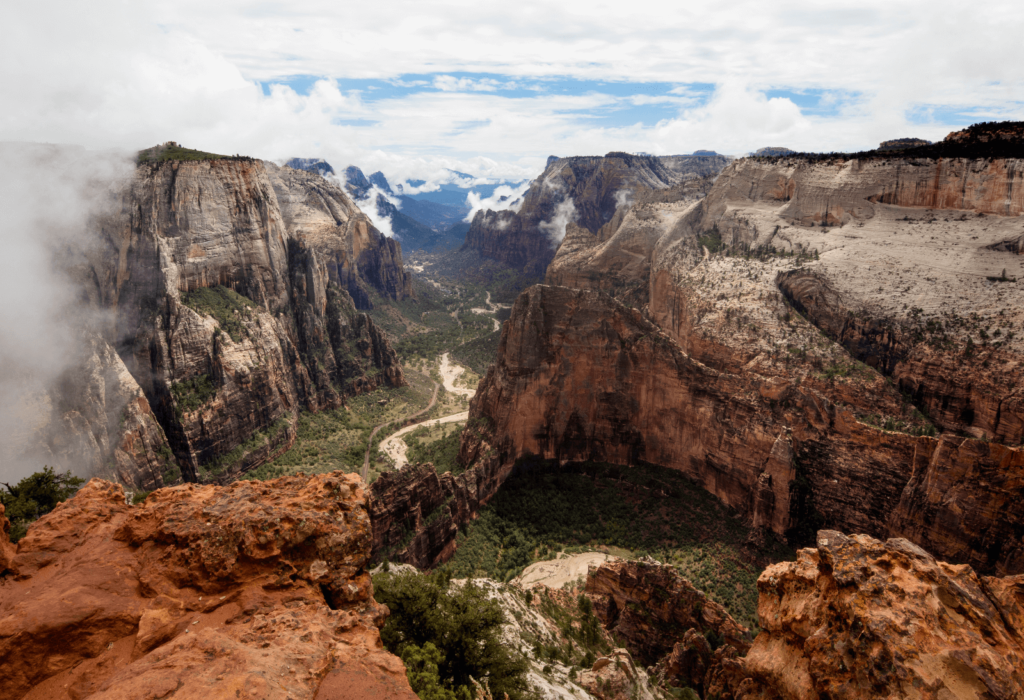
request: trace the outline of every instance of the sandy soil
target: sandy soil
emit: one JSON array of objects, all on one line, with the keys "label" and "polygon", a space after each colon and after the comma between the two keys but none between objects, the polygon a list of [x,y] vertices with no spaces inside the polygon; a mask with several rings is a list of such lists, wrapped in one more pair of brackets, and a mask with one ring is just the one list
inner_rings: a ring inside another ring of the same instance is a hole
[{"label": "sandy soil", "polygon": [[396,468],[401,468],[408,464],[407,453],[408,446],[401,437],[421,427],[426,427],[443,424],[461,422],[468,420],[468,411],[467,411],[435,419],[428,420],[405,427],[388,437],[380,443],[380,450],[393,459]]},{"label": "sandy soil", "polygon": [[475,389],[469,389],[455,386],[455,381],[460,375],[464,373],[465,368],[451,361],[448,353],[444,353],[440,358],[440,365],[439,369],[446,391],[472,398],[475,394]]},{"label": "sandy soil", "polygon": [[614,558],[608,554],[596,552],[590,552],[569,556],[564,556],[558,559],[534,563],[527,567],[515,581],[525,588],[529,588],[540,585],[550,588],[559,588],[565,584],[580,577],[586,577],[588,570],[591,565],[597,566]]}]

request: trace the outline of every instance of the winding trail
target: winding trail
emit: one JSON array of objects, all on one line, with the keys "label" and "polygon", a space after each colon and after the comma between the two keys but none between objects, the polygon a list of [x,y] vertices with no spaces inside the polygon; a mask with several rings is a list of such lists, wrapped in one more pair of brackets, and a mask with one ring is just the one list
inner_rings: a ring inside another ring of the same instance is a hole
[{"label": "winding trail", "polygon": [[373,444],[373,439],[379,430],[394,423],[404,422],[415,418],[431,410],[436,403],[437,395],[440,385],[434,382],[434,386],[432,396],[428,405],[423,409],[407,417],[394,419],[381,423],[374,427],[370,435],[364,459],[364,464],[362,470],[362,480],[367,483],[370,456]]},{"label": "winding trail", "polygon": [[[408,446],[401,437],[418,428],[468,420],[468,411],[454,414],[407,425],[381,441],[378,448],[394,460],[397,470],[408,464],[407,453]],[[451,361],[448,351],[439,357],[439,371],[446,391],[471,398],[476,394],[475,389],[471,389],[455,386],[455,382],[460,375],[464,373],[465,368]],[[439,385],[435,381],[433,394],[427,407],[410,416],[378,424],[371,433],[364,459],[362,474],[363,481],[367,481],[373,439],[380,429],[396,423],[408,422],[432,409],[436,403]],[[491,295],[488,290],[486,298],[487,308],[471,308],[472,312],[480,314],[494,314],[500,309],[509,306],[491,302]],[[495,331],[501,330],[501,323],[496,319],[492,319]]]},{"label": "winding trail", "polygon": [[[408,463],[407,454],[408,447],[402,437],[417,428],[468,420],[468,410],[439,418],[412,424],[405,427],[380,442],[379,449],[393,459],[395,463],[395,467],[400,469]],[[463,367],[450,361],[449,353],[445,353],[440,356],[439,371],[446,391],[471,398],[475,395],[475,390],[455,386],[456,379],[466,371]]]},{"label": "winding trail", "polygon": [[[507,305],[492,303],[491,300],[491,295],[488,290],[486,293],[486,303],[489,308],[486,309],[478,307],[469,309],[474,313],[481,314],[493,314],[502,308],[506,307]],[[501,324],[495,317],[492,321],[494,325],[493,331],[499,331],[501,328]]]}]

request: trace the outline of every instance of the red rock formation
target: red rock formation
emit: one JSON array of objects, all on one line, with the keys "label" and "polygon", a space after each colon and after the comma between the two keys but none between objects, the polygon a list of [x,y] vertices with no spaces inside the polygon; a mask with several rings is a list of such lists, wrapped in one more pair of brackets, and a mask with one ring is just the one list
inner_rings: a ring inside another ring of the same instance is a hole
[{"label": "red rock formation", "polygon": [[903,535],[917,538],[943,555],[973,564],[983,571],[1014,572],[1022,570],[1021,517],[1000,507],[1020,497],[1024,470],[1019,449],[997,447],[982,461],[973,461],[985,444],[948,436],[940,440],[881,430],[858,421],[853,410],[836,404],[812,383],[786,377],[715,371],[681,351],[672,339],[637,312],[595,292],[536,285],[520,295],[504,328],[497,361],[483,380],[471,404],[470,422],[478,427],[464,437],[460,458],[468,465],[489,449],[500,467],[488,467],[497,484],[519,458],[530,453],[547,459],[631,463],[640,460],[681,470],[758,526],[796,535],[817,523],[884,536]]},{"label": "red rock formation", "polygon": [[799,551],[797,562],[780,563],[767,568],[759,580],[759,617],[763,630],[744,659],[723,655],[706,676],[707,696],[725,700],[782,698],[804,700],[887,697],[1020,699],[1024,692],[1024,576],[1000,578],[980,577],[968,566],[956,566],[940,561],[903,538],[883,542],[861,535],[847,537],[831,530],[818,533],[817,548]]},{"label": "red rock formation", "polygon": [[0,576],[3,576],[10,568],[11,562],[14,558],[16,553],[16,547],[10,541],[10,522],[5,515],[5,506],[0,502]]},{"label": "red rock formation", "polygon": [[937,345],[924,323],[915,319],[882,318],[855,313],[822,275],[799,269],[779,274],[778,286],[795,307],[855,357],[895,380],[901,391],[913,397],[915,404],[943,429],[957,431],[963,430],[1008,444],[1024,443],[1024,387],[1019,389],[1006,371],[1005,365],[1015,366],[1020,360],[1016,353],[992,347],[981,347],[970,353],[958,345],[949,349]]},{"label": "red rock formation", "polygon": [[616,561],[603,564],[589,572],[585,590],[593,602],[595,613],[608,630],[625,640],[628,650],[644,665],[652,665],[672,651],[687,630],[710,634],[744,652],[749,648],[749,631],[735,622],[722,605],[710,600],[671,567],[649,562]]},{"label": "red rock formation", "polygon": [[406,466],[399,471],[382,474],[370,487],[369,510],[373,527],[373,559],[407,563],[422,569],[432,568],[448,560],[455,551],[458,528],[474,518],[481,507],[487,503],[510,472],[511,468],[485,456],[488,447],[478,432],[469,427],[462,449],[470,454],[465,459],[474,466],[456,477],[449,472],[438,475],[431,463]]},{"label": "red rock formation", "polygon": [[[413,698],[400,661],[382,649],[377,631],[388,611],[372,600],[372,586],[365,568],[370,556],[371,535],[362,482],[356,476],[336,474],[236,483],[226,487],[188,485],[156,491],[141,506],[127,506],[121,487],[94,478],[74,497],[31,526],[0,584],[0,696],[13,699],[25,696],[75,699],[180,697],[276,699],[341,697],[339,690],[365,697]],[[7,537],[0,535],[0,553],[7,550]]]},{"label": "red rock formation", "polygon": [[656,696],[651,690],[646,673],[635,665],[627,649],[613,649],[611,653],[596,660],[591,669],[584,671],[580,676],[579,685],[598,700],[655,700]]}]

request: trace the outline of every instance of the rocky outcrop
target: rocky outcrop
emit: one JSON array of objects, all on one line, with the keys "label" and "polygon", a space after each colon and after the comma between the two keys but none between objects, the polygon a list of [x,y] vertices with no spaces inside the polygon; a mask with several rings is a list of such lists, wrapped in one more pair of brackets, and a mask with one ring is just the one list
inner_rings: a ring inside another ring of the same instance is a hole
[{"label": "rocky outcrop", "polygon": [[673,651],[686,631],[694,630],[698,634],[715,639],[718,644],[725,642],[742,652],[749,648],[749,631],[737,623],[721,605],[709,599],[669,566],[643,561],[614,561],[589,570],[585,591],[594,603],[594,611],[604,626],[625,642],[628,649],[645,666],[651,666]]},{"label": "rocky outcrop", "polygon": [[[118,378],[117,401],[86,401],[67,393],[58,418],[72,424],[71,440],[96,442],[97,459],[115,466],[102,472],[146,490],[177,477],[176,461],[185,480],[228,480],[286,450],[294,438],[293,418],[301,408],[313,411],[340,406],[346,397],[382,385],[399,386],[404,383],[400,364],[385,334],[358,308],[370,308],[374,294],[399,300],[411,295],[410,279],[402,268],[400,245],[378,233],[342,190],[316,174],[243,158],[142,163],[120,199],[120,210],[99,221],[103,246],[88,253],[87,294],[111,321],[99,333],[115,349],[78,374]],[[107,430],[106,444],[95,438]]]},{"label": "rocky outcrop", "polygon": [[5,515],[6,510],[4,505],[0,502],[0,578],[11,568],[11,563],[15,556],[16,552],[16,548],[10,541],[10,531],[11,527],[10,522]]},{"label": "rocky outcrop", "polygon": [[681,201],[659,202],[645,202],[621,208],[609,223],[596,235],[573,223],[567,224],[565,237],[546,271],[544,284],[603,291],[625,304],[641,308],[649,303],[651,267],[658,242],[670,231],[684,224],[696,205],[685,199]]},{"label": "rocky outcrop", "polygon": [[217,698],[323,698],[343,690],[363,696],[413,698],[401,661],[383,650],[377,632],[388,611],[374,601],[366,565],[370,556],[371,535],[362,482],[355,475],[335,474],[235,483],[228,487],[186,485],[157,491],[142,504],[130,507],[120,486],[96,479],[30,527],[0,584],[0,695],[19,699],[29,693],[52,698],[151,698],[169,695]]},{"label": "rocky outcrop", "polygon": [[565,234],[567,223],[572,222],[595,234],[612,219],[619,208],[653,190],[667,189],[690,179],[719,172],[728,162],[723,156],[634,156],[623,153],[610,153],[603,157],[579,157],[550,160],[544,171],[531,185],[519,206],[503,211],[481,211],[476,214],[466,238],[465,246],[487,257],[536,274],[544,271]]},{"label": "rocky outcrop", "polygon": [[643,669],[636,666],[627,649],[613,649],[611,653],[596,660],[591,669],[584,671],[580,676],[579,685],[598,700],[655,700],[656,696],[652,691],[647,675]]},{"label": "rocky outcrop", "polygon": [[[682,471],[756,525],[800,540],[803,531],[821,524],[875,534],[912,536],[957,561],[968,562],[983,571],[1018,572],[1024,567],[1018,517],[999,509],[1021,495],[1021,450],[945,435],[941,440],[878,428],[858,420],[857,411],[828,397],[842,394],[836,383],[743,371],[714,370],[681,350],[672,337],[636,312],[597,292],[536,285],[520,295],[504,328],[497,360],[483,380],[471,404],[470,421],[481,428],[463,440],[463,464],[473,464],[470,446],[483,439],[500,467],[491,470],[499,475],[526,454],[561,461],[650,462]],[[978,452],[990,450],[982,461]]]},{"label": "rocky outcrop", "polygon": [[101,337],[89,334],[82,342],[83,358],[64,372],[51,392],[50,411],[42,448],[44,463],[79,468],[83,473],[96,474],[147,491],[178,480],[180,472],[164,431],[152,410],[148,400],[113,348]]},{"label": "rocky outcrop", "polygon": [[758,613],[762,629],[745,658],[722,657],[706,676],[707,697],[726,699],[790,698],[804,700],[879,697],[981,697],[1007,700],[1021,698],[1024,685],[1024,577],[991,578],[977,575],[970,567],[946,564],[905,539],[893,539],[883,542],[861,535],[849,537],[833,531],[818,532],[816,548],[799,551],[797,562],[780,563],[767,568],[759,579]]},{"label": "rocky outcrop", "polygon": [[382,474],[370,487],[369,510],[373,526],[373,554],[376,561],[387,560],[411,564],[421,569],[432,568],[448,560],[454,552],[459,528],[474,518],[481,507],[486,504],[511,472],[511,467],[487,456],[490,449],[480,430],[471,426],[464,429],[467,437],[460,448],[466,452],[465,459],[474,466],[455,477],[449,472],[438,475],[432,463],[409,465],[398,471]]}]

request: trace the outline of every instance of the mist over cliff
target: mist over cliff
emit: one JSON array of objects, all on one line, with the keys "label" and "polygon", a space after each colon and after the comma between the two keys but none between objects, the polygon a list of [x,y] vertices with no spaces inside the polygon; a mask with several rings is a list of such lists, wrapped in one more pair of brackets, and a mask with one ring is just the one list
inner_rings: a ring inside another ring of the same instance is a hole
[{"label": "mist over cliff", "polygon": [[13,482],[48,464],[55,466],[52,453],[44,446],[48,436],[43,432],[50,409],[49,393],[69,369],[81,360],[89,332],[103,324],[106,314],[90,304],[83,288],[77,284],[71,270],[81,265],[96,241],[94,222],[109,212],[114,202],[113,193],[126,182],[134,167],[126,153],[96,152],[73,146],[3,142],[0,146],[0,240],[4,252],[0,259],[0,400],[0,481]]}]

